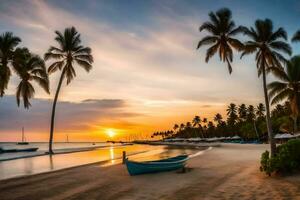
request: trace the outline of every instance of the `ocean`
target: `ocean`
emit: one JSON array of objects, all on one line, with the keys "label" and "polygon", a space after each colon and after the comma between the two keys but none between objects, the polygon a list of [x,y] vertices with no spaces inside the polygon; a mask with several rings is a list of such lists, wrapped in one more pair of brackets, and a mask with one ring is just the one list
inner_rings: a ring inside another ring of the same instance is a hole
[{"label": "ocean", "polygon": [[[0,180],[4,179],[35,174],[57,170],[89,164],[99,162],[101,162],[99,166],[106,166],[120,163],[121,161],[123,151],[125,151],[129,159],[141,161],[165,158],[182,154],[193,154],[199,152],[199,149],[173,148],[166,146],[162,146],[140,145],[136,144],[132,145],[127,145],[104,143],[85,143],[54,143],[54,149],[60,152],[62,154],[45,155],[45,151],[47,151],[48,145],[47,143],[31,143],[28,145],[17,145],[14,143],[0,143],[0,147],[5,149],[10,148],[22,148],[37,147],[40,149],[36,152],[8,153],[0,153],[0,158],[4,159],[0,163]],[[63,152],[67,152],[85,149],[86,148],[93,148],[97,147],[96,149],[72,153],[62,153]],[[11,160],[4,160],[8,158],[16,158]],[[32,157],[27,156],[39,155]]]}]

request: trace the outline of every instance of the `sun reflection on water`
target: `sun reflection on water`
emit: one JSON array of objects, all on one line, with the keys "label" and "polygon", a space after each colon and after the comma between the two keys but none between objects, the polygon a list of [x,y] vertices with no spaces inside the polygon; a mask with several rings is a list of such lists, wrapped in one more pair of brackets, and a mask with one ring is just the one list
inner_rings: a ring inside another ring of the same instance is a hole
[{"label": "sun reflection on water", "polygon": [[112,145],[110,148],[110,159],[112,164],[116,163],[115,162],[114,158],[115,160],[114,149]]}]

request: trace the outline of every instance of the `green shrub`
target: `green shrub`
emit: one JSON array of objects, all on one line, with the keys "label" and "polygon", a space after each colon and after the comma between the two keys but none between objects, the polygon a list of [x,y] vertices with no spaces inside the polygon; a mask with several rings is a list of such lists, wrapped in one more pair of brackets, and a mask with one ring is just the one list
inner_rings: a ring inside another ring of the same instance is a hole
[{"label": "green shrub", "polygon": [[261,163],[260,170],[264,172],[269,175],[270,175],[274,172],[285,173],[290,173],[296,170],[300,170],[300,139],[293,139],[295,140],[291,140],[284,144],[280,145],[277,149],[275,156],[271,158],[269,152],[267,151],[262,154],[261,159]]}]

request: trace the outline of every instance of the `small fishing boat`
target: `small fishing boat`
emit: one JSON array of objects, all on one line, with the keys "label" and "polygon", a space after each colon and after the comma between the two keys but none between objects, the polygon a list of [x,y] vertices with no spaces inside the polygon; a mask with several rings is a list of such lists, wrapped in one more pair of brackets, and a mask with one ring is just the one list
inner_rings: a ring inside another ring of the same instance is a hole
[{"label": "small fishing boat", "polygon": [[38,150],[38,148],[31,148],[17,149],[4,149],[0,148],[0,153],[10,153],[25,152],[34,152]]},{"label": "small fishing boat", "polygon": [[128,171],[130,175],[136,175],[150,173],[154,173],[158,172],[169,171],[184,168],[185,165],[187,160],[188,160],[188,156],[186,155],[181,155],[174,157],[160,160],[152,161],[138,162],[134,161],[130,161],[126,158],[125,162]]}]

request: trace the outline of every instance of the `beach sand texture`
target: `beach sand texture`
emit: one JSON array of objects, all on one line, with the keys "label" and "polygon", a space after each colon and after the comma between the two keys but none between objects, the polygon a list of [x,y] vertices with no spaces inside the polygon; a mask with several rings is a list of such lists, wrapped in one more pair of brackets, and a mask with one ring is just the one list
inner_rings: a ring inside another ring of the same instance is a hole
[{"label": "beach sand texture", "polygon": [[300,199],[300,175],[287,176],[283,177],[268,177],[259,171],[259,163],[260,155],[264,150],[268,148],[268,145],[225,144],[220,147],[216,147],[199,156],[189,159],[188,166],[191,170],[186,173],[170,172],[137,176],[132,177],[128,175],[127,171],[124,165],[117,165],[106,167],[102,167],[98,164],[93,164],[85,166],[37,175],[0,181],[0,196],[2,200],[15,199],[25,200],[46,199],[52,200],[65,199],[89,199],[110,200],[122,199],[126,200],[139,199],[143,200],[152,199],[180,200],[220,199]]}]

